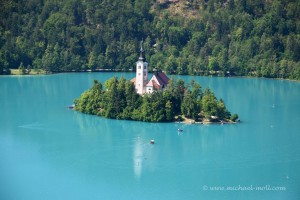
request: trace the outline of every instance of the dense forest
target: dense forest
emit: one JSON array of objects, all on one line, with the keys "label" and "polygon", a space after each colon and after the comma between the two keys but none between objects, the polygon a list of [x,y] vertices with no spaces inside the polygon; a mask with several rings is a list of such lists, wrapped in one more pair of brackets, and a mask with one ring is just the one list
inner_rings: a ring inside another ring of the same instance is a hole
[{"label": "dense forest", "polygon": [[74,100],[76,110],[84,113],[96,115],[114,119],[118,119],[135,120],[149,122],[170,122],[176,120],[181,120],[184,118],[192,119],[196,121],[223,122],[232,122],[237,120],[238,116],[237,114],[232,115],[227,109],[223,100],[222,99],[218,100],[212,91],[208,89],[202,90],[200,85],[193,81],[189,84],[185,84],[183,80],[176,81],[173,79],[170,80],[167,88],[163,91],[156,91],[151,94],[145,94],[143,97],[136,93],[135,87],[133,83],[123,78],[118,79],[114,77],[105,82],[104,87],[99,81],[95,80],[93,86],[82,94],[78,99]]},{"label": "dense forest", "polygon": [[11,69],[21,69],[24,74],[31,69],[40,69],[50,72],[93,70],[121,70],[126,71],[133,70],[138,56],[139,41],[143,40],[150,69],[156,68],[165,71],[169,74],[207,75],[226,76],[252,76],[276,78],[300,79],[300,1],[296,0],[121,0],[85,0],[0,0],[0,74],[9,74]]}]

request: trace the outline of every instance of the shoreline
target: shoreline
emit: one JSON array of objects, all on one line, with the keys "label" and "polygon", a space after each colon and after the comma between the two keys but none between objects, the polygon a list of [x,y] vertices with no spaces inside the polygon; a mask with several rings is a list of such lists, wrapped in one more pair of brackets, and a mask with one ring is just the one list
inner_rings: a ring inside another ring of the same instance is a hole
[{"label": "shoreline", "polygon": [[207,119],[205,119],[201,121],[195,121],[195,120],[183,117],[183,120],[181,121],[175,121],[175,123],[190,124],[201,124],[205,125],[212,124],[221,124],[219,125],[228,124],[236,124],[239,122],[235,122],[228,119],[226,119],[218,121],[211,121]]},{"label": "shoreline", "polygon": [[222,121],[224,122],[223,123],[219,121],[220,122],[213,122],[206,119],[202,121],[196,121],[192,119],[185,118],[185,120],[179,121],[175,119],[174,121],[162,122],[144,121],[140,120],[128,119],[119,119],[106,117],[101,115],[89,114],[82,112],[73,108],[68,108],[74,111],[78,112],[82,114],[91,115],[98,117],[100,117],[106,119],[116,120],[127,121],[139,122],[148,123],[173,123],[177,124],[194,125],[211,125],[218,124],[222,125],[227,124],[237,124],[241,122],[242,121],[237,121],[235,122],[227,119]]},{"label": "shoreline", "polygon": [[[31,69],[30,72],[27,72],[23,74],[18,70],[20,69],[9,69],[11,70],[11,74],[4,74],[0,75],[1,76],[5,75],[8,76],[22,76],[35,75],[33,76],[40,75],[50,75],[66,73],[91,73],[110,72],[122,72],[126,73],[135,72],[131,69],[127,70],[117,69],[106,69],[86,70],[73,70],[69,71],[53,72],[48,72],[42,69],[37,69],[39,70],[33,69]],[[193,75],[185,74],[182,76],[193,76],[212,77],[232,78],[255,78],[269,80],[289,81],[294,82],[300,82],[300,80],[293,79],[275,78],[271,78],[254,76],[244,75],[246,76],[235,75],[225,76],[211,75],[213,74],[207,75]],[[178,74],[169,74],[172,75],[180,75]],[[153,73],[153,72],[154,71],[150,72]]]},{"label": "shoreline", "polygon": [[192,122],[180,121],[182,122],[178,121],[175,121],[175,123],[188,124],[186,125],[200,124],[204,125],[217,124],[223,125],[226,124],[236,124],[239,122],[223,122],[225,123],[219,122],[204,121],[196,122]]}]

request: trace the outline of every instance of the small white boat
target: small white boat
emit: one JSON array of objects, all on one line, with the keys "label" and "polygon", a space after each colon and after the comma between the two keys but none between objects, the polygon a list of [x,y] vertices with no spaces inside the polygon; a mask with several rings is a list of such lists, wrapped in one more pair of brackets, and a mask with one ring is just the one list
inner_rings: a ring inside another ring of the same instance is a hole
[{"label": "small white boat", "polygon": [[178,129],[178,132],[183,132],[183,130],[182,129]]},{"label": "small white boat", "polygon": [[72,105],[68,105],[67,108],[72,109],[76,106],[73,104]]},{"label": "small white boat", "polygon": [[154,139],[150,140],[150,144],[154,144],[156,142],[153,140]]}]

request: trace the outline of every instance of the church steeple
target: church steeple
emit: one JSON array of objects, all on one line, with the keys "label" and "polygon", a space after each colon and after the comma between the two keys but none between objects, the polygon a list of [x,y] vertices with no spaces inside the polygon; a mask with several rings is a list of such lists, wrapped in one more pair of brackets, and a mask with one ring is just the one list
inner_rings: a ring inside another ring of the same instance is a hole
[{"label": "church steeple", "polygon": [[146,86],[148,82],[148,64],[145,59],[144,54],[143,46],[143,42],[142,40],[140,47],[140,55],[136,64],[136,78],[135,87],[137,91],[137,93],[143,95],[146,91]]},{"label": "church steeple", "polygon": [[140,44],[140,52],[139,61],[145,61],[145,59],[143,47],[143,39]]}]

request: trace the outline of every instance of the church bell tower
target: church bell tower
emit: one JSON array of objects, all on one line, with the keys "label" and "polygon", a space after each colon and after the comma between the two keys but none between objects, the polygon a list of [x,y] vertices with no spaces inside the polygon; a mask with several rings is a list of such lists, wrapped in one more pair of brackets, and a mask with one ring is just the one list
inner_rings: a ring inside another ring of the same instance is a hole
[{"label": "church bell tower", "polygon": [[143,95],[146,91],[146,87],[148,80],[148,64],[145,59],[143,47],[143,40],[141,43],[140,51],[140,55],[138,60],[136,63],[136,80],[135,87],[138,94]]}]

